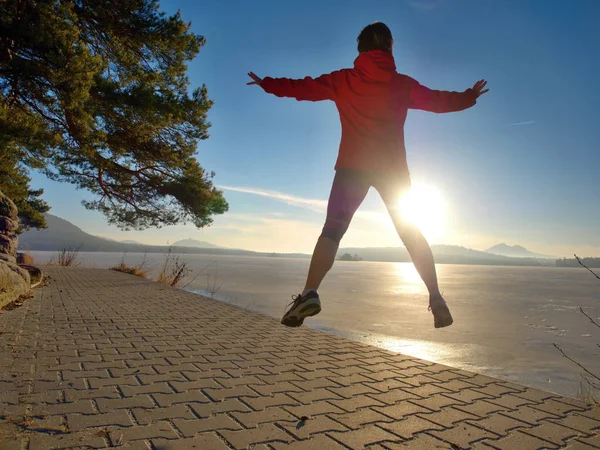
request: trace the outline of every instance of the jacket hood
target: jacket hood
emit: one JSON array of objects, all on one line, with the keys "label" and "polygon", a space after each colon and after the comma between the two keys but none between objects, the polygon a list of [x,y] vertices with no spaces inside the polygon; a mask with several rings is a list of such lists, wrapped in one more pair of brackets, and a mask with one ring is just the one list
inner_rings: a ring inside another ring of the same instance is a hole
[{"label": "jacket hood", "polygon": [[357,57],[354,63],[354,68],[367,78],[377,82],[389,82],[396,73],[396,67],[394,58],[392,53],[380,50],[374,50],[372,51],[364,52]]}]

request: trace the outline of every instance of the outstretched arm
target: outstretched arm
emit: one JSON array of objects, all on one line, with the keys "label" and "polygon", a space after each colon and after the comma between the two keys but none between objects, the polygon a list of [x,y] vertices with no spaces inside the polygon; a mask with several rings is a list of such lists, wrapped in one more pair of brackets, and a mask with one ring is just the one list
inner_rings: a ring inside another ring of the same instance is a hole
[{"label": "outstretched arm", "polygon": [[471,107],[476,104],[477,98],[490,90],[484,89],[488,81],[482,80],[478,81],[473,87],[463,92],[456,92],[433,90],[421,85],[416,81],[412,79],[413,83],[410,89],[409,108],[423,110],[438,113],[443,113],[461,111]]},{"label": "outstretched arm", "polygon": [[250,72],[248,75],[252,78],[252,82],[246,83],[249,85],[259,85],[268,93],[273,94],[279,97],[290,97],[299,100],[315,101],[328,100],[334,100],[336,91],[335,82],[335,76],[336,72],[329,74],[322,75],[316,78],[307,77],[303,79],[273,78],[269,77],[261,78]]}]

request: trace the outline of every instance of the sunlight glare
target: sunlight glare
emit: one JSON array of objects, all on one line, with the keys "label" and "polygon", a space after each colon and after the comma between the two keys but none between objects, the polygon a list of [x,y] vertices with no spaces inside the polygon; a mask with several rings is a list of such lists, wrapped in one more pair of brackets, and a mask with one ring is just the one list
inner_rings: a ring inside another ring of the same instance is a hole
[{"label": "sunlight glare", "polygon": [[439,190],[432,186],[416,184],[401,198],[399,205],[400,211],[406,221],[418,227],[429,241],[437,241],[445,235],[446,231],[446,204]]}]

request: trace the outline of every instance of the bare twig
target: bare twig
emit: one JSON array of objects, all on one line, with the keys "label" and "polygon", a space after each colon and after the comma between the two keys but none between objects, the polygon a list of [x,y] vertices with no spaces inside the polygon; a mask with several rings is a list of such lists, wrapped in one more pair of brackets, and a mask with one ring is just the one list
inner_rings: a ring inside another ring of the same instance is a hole
[{"label": "bare twig", "polygon": [[581,364],[572,358],[567,355],[557,344],[553,343],[553,345],[564,357],[578,366],[595,379],[599,381],[600,381],[600,377],[589,370]]},{"label": "bare twig", "polygon": [[[581,313],[589,319],[591,323],[595,325],[595,326],[600,328],[600,324],[598,323],[591,317],[580,307],[579,310]],[[598,345],[600,345],[599,343]]]},{"label": "bare twig", "polygon": [[582,262],[579,257],[576,254],[574,255],[579,264],[582,266],[595,276],[596,278],[600,280],[600,276]]}]

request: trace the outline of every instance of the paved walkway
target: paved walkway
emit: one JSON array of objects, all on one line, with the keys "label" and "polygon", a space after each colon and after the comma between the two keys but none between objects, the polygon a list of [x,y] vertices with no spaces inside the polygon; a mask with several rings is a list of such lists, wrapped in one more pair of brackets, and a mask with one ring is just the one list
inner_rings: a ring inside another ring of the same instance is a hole
[{"label": "paved walkway", "polygon": [[119,273],[92,269],[49,269],[50,283],[19,308],[0,313],[0,442],[1,450],[70,448],[183,449],[375,449],[596,449],[600,448],[600,408],[592,408],[579,401],[398,354],[306,328],[287,329],[271,318]]}]

